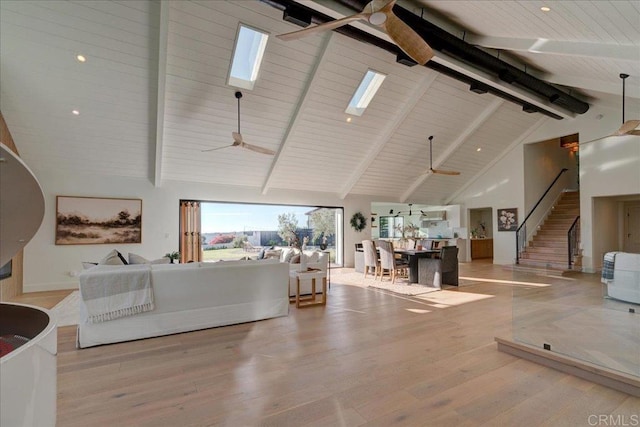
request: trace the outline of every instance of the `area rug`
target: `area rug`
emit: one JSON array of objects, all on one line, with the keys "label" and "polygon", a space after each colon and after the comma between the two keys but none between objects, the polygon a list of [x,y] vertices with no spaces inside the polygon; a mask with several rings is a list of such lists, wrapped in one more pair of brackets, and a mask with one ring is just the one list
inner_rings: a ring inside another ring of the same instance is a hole
[{"label": "area rug", "polygon": [[79,313],[79,291],[74,291],[57,304],[51,310],[57,320],[57,325],[58,327],[74,325],[78,325]]}]

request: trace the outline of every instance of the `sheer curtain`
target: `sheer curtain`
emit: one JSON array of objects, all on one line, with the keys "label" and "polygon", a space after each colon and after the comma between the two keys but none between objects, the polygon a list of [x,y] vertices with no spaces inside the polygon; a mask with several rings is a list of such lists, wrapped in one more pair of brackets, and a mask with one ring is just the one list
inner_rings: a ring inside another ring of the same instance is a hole
[{"label": "sheer curtain", "polygon": [[200,202],[194,201],[180,201],[180,257],[181,263],[185,263],[191,261],[197,262],[202,261],[201,238],[201,211]]}]

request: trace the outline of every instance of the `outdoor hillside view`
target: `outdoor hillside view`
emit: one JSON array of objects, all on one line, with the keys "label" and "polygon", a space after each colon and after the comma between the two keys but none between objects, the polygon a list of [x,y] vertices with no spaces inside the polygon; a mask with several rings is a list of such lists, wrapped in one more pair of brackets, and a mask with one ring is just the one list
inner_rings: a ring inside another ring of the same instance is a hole
[{"label": "outdoor hillside view", "polygon": [[201,202],[202,241],[203,257],[204,261],[229,260],[248,258],[258,258],[262,250],[273,247],[294,247],[309,250],[317,249],[329,251],[331,255],[331,262],[341,264],[342,256],[341,243],[342,227],[342,208],[284,205],[248,204],[209,202]]}]

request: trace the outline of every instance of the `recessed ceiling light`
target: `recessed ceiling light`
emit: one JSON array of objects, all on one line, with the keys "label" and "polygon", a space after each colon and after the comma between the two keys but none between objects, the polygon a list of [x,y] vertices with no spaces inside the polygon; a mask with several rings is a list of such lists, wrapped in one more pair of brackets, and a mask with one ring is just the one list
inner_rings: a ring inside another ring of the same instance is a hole
[{"label": "recessed ceiling light", "polygon": [[346,122],[350,123],[352,120],[352,118],[351,117],[347,117]]},{"label": "recessed ceiling light", "polygon": [[544,12],[549,12],[551,9],[550,8],[546,6],[543,6],[539,9]]},{"label": "recessed ceiling light", "polygon": [[72,110],[72,114],[77,116],[78,115],[81,113],[77,110]]},{"label": "recessed ceiling light", "polygon": [[481,147],[479,147],[475,150],[478,152],[480,152],[482,150]]},{"label": "recessed ceiling light", "polygon": [[87,61],[85,60],[87,60],[85,56],[81,54],[78,54],[76,57],[77,61],[83,63]]}]

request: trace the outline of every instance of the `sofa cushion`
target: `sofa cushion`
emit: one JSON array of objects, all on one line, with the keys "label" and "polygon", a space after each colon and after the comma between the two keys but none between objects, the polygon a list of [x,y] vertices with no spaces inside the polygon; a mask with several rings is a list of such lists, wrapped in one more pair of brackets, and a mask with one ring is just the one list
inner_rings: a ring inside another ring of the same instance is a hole
[{"label": "sofa cushion", "polygon": [[128,253],[128,263],[131,264],[170,264],[171,260],[167,257],[163,257],[155,260],[149,260],[139,255],[132,253]]},{"label": "sofa cushion", "polygon": [[309,252],[304,252],[303,254],[306,258],[305,257],[305,261],[307,264],[312,263],[316,263],[318,262],[320,257],[320,253],[317,251],[311,251]]},{"label": "sofa cushion", "polygon": [[265,252],[264,259],[268,259],[273,258],[280,259],[282,250],[280,249],[274,249],[272,250],[266,250]]},{"label": "sofa cushion", "polygon": [[286,247],[288,248],[283,248],[281,253],[280,260],[281,262],[290,263],[292,257],[298,253],[299,251],[298,249],[291,247]]},{"label": "sofa cushion", "polygon": [[114,249],[107,254],[103,259],[98,262],[99,265],[127,265],[128,263],[121,253]]},{"label": "sofa cushion", "polygon": [[83,269],[88,269],[96,266],[99,263],[93,262],[82,262]]}]

